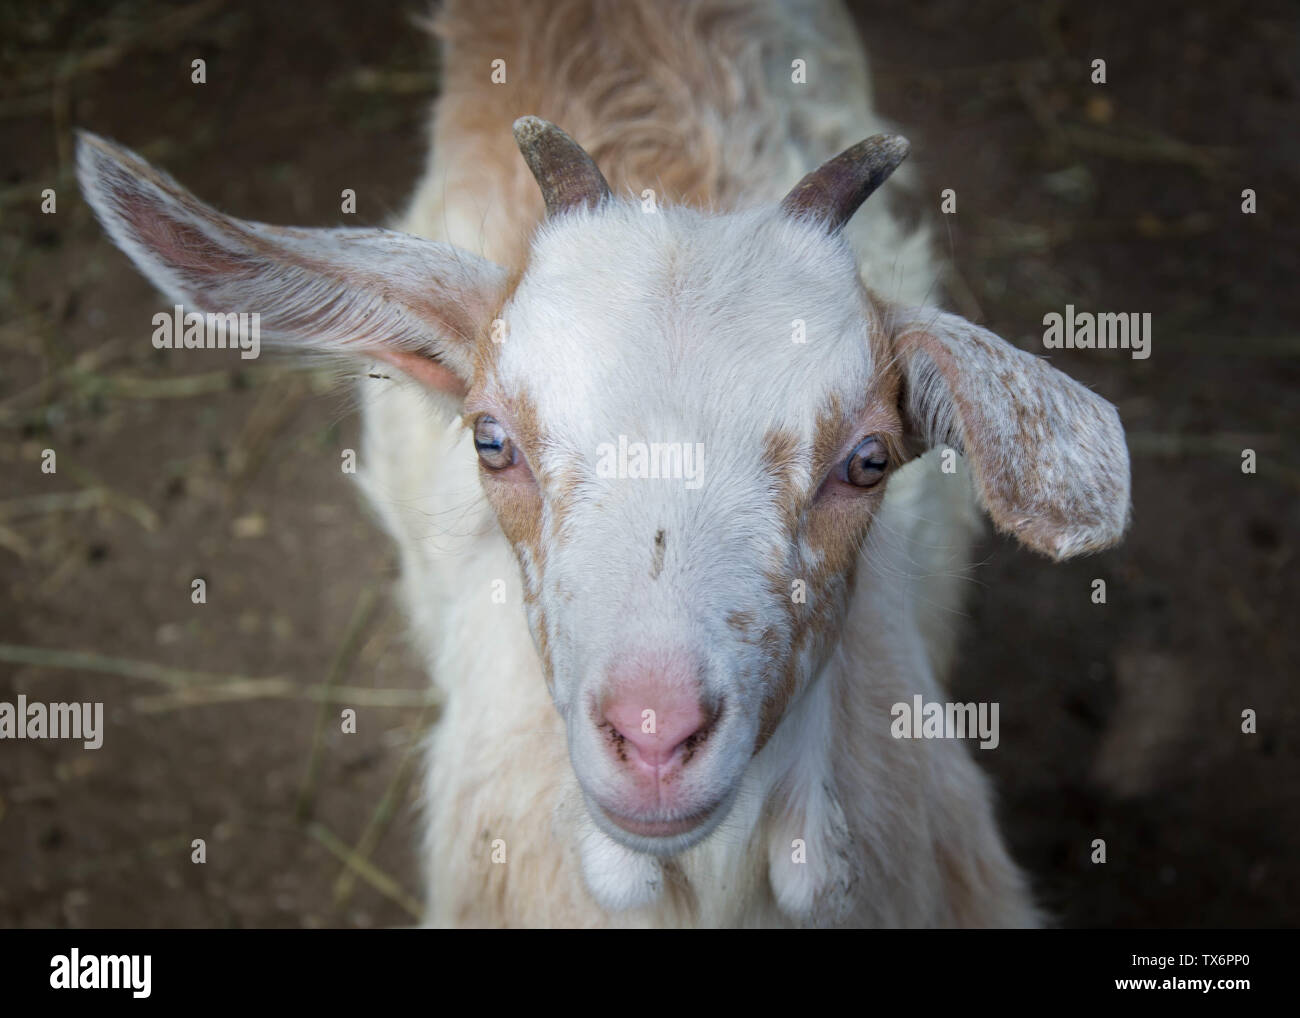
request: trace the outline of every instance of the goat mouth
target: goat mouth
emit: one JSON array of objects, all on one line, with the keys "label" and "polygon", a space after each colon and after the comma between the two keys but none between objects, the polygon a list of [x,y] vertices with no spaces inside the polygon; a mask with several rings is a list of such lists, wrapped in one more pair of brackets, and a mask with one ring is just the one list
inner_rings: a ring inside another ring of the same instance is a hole
[{"label": "goat mouth", "polygon": [[623,831],[641,838],[672,838],[691,833],[706,822],[714,811],[714,806],[681,819],[671,820],[643,820],[620,815],[602,807],[598,807],[608,821]]},{"label": "goat mouth", "polygon": [[720,797],[709,800],[707,805],[683,817],[666,820],[656,818],[632,817],[605,807],[595,796],[585,795],[588,814],[600,830],[614,841],[633,851],[664,858],[671,858],[691,848],[708,838],[729,814],[738,792],[738,784]]}]

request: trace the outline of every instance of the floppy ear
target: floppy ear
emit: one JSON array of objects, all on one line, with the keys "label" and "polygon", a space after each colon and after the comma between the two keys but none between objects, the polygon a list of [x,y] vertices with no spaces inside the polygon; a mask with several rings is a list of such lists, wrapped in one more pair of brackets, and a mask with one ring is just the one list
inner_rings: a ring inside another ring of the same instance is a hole
[{"label": "floppy ear", "polygon": [[81,131],[77,149],[77,169],[82,191],[110,236],[153,284],[189,311],[204,313],[257,313],[263,339],[312,351],[362,355],[386,360],[426,384],[462,396],[472,376],[472,347],[504,291],[507,272],[494,264],[453,247],[390,230],[355,228],[313,229],[282,228],[232,218],[206,206],[170,178],[133,153],[96,136]]},{"label": "floppy ear", "polygon": [[1115,407],[1040,358],[1016,348],[994,334],[952,314],[914,309],[895,313],[892,334],[894,350],[905,375],[903,406],[907,426],[927,447],[943,443],[958,449],[971,463],[979,498],[996,526],[1028,546],[1059,560],[1117,544],[1128,524],[1130,505],[1130,466],[1123,430]]}]

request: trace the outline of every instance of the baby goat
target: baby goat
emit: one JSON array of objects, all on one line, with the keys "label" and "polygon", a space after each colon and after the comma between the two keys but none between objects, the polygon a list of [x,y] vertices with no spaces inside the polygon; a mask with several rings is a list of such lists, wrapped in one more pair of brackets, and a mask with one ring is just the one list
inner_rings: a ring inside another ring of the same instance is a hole
[{"label": "baby goat", "polygon": [[943,701],[961,580],[981,505],[998,528],[1056,560],[1106,547],[1121,538],[1129,515],[1129,458],[1115,408],[1044,362],[961,318],[922,306],[936,276],[923,235],[905,231],[879,198],[856,211],[908,153],[872,112],[865,60],[844,11],[814,2],[457,0],[436,19],[446,58],[430,166],[400,229],[286,229],[237,220],[211,209],[132,153],[89,135],[78,146],[81,187],[113,239],[164,293],[195,311],[258,312],[265,340],[387,365],[387,379],[363,378],[363,487],[401,550],[403,604],[445,710],[427,752],[429,923],[485,925],[1024,925],[1038,920],[1024,881],[999,837],[986,780],[961,741],[893,738],[892,704]]}]

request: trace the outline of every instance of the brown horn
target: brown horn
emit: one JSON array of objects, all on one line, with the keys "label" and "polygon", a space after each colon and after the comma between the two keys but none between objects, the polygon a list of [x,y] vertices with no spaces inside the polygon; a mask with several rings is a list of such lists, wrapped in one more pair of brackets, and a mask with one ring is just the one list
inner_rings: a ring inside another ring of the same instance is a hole
[{"label": "brown horn", "polygon": [[834,233],[843,228],[862,204],[892,173],[909,153],[910,145],[906,139],[898,135],[878,134],[847,149],[804,177],[786,196],[780,207],[791,217],[808,217],[824,222],[829,233]]},{"label": "brown horn", "polygon": [[527,165],[538,182],[549,217],[580,208],[594,209],[611,196],[608,184],[593,160],[574,140],[556,125],[535,116],[523,116],[513,123],[513,134]]}]

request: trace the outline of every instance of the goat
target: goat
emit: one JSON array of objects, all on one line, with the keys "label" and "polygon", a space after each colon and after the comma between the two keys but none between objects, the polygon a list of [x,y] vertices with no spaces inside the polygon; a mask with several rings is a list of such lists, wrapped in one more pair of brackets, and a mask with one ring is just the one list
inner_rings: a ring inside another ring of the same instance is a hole
[{"label": "goat", "polygon": [[[596,926],[1022,926],[1041,921],[1025,878],[1003,846],[987,780],[959,740],[904,740],[891,735],[891,704],[942,700],[957,636],[953,622],[982,506],[998,529],[1055,560],[1098,550],[1120,540],[1129,517],[1129,457],[1115,407],[1041,360],[957,316],[925,305],[936,275],[924,226],[909,231],[882,201],[864,203],[908,152],[872,109],[866,59],[843,9],[806,1],[449,0],[435,18],[445,60],[429,165],[399,229],[281,229],[221,215],[130,152],[87,134],[78,143],[79,181],[109,235],[163,292],[192,308],[258,312],[266,341],[386,368],[362,373],[361,485],[401,552],[401,597],[421,656],[446,705],[427,748],[425,860],[431,925]],[[703,450],[696,485],[630,467],[649,444]],[[600,469],[601,451],[619,447],[617,469]],[[430,521],[455,518],[447,533],[430,533]]]}]

